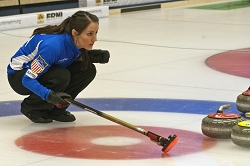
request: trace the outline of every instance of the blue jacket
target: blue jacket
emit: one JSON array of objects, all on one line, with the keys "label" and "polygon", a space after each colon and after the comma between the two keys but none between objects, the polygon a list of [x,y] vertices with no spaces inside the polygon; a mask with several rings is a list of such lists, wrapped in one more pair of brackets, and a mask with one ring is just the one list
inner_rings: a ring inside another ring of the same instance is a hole
[{"label": "blue jacket", "polygon": [[29,39],[15,54],[11,59],[10,63],[7,68],[7,74],[13,74],[17,71],[24,69],[28,69],[27,70],[22,79],[22,84],[31,91],[39,96],[44,100],[46,100],[51,90],[41,85],[37,80],[42,74],[46,73],[51,66],[56,66],[66,68],[71,64],[76,61],[80,54],[79,49],[75,45],[70,35],[68,34],[36,34]]}]

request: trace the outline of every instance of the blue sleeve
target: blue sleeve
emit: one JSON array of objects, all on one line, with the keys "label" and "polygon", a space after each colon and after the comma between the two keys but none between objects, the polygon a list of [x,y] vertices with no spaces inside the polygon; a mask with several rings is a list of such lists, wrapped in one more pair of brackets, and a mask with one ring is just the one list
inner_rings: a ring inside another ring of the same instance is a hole
[{"label": "blue sleeve", "polygon": [[49,45],[45,43],[43,43],[39,46],[39,50],[37,55],[30,65],[30,66],[29,70],[28,68],[22,79],[22,84],[31,91],[39,96],[44,100],[48,100],[47,99],[51,90],[45,87],[39,83],[38,78],[42,75],[48,71],[48,70],[56,60],[58,56],[58,50],[59,48],[54,45],[51,44]]},{"label": "blue sleeve", "polygon": [[43,86],[39,83],[37,79],[33,79],[28,76],[27,75],[27,74],[30,75],[34,73],[30,73],[28,72],[32,72],[28,69],[26,73],[23,77],[22,82],[23,85],[34,93],[39,96],[44,100],[47,100],[48,97],[50,92],[51,92],[51,90]]}]

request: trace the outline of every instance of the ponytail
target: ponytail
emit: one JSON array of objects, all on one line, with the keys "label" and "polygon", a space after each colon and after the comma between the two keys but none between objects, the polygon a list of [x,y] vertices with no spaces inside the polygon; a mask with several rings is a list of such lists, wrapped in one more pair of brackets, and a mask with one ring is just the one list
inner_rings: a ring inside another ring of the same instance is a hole
[{"label": "ponytail", "polygon": [[71,17],[69,17],[65,19],[61,24],[52,26],[53,25],[48,25],[44,27],[38,28],[34,30],[32,36],[36,34],[51,34],[55,33],[59,34],[67,32],[67,33],[71,33],[66,31],[68,30],[66,30],[69,25]]},{"label": "ponytail", "polygon": [[72,15],[72,16],[65,19],[61,24],[52,26],[53,25],[48,25],[44,27],[38,28],[34,30],[32,36],[36,34],[51,34],[55,33],[59,34],[63,33],[67,33],[71,35],[72,29],[74,29],[80,34],[91,22],[95,22],[99,23],[99,19],[97,16],[85,11],[77,11],[77,12]]}]

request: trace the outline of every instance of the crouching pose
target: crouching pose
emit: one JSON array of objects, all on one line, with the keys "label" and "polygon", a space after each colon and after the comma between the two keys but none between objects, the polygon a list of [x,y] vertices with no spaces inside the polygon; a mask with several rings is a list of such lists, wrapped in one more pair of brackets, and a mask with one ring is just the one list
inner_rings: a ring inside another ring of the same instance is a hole
[{"label": "crouching pose", "polygon": [[49,123],[54,120],[62,122],[70,122],[75,121],[75,116],[66,110],[69,104],[63,98],[67,98],[75,99],[77,95],[89,85],[95,77],[96,73],[96,69],[94,63],[107,63],[109,60],[109,52],[105,50],[92,50],[93,45],[97,40],[97,34],[99,27],[99,20],[97,16],[85,11],[79,11],[67,18],[59,25],[51,26],[47,26],[35,29],[30,39],[13,55],[7,68],[8,80],[10,85],[15,92],[21,95],[29,95],[21,102],[21,113],[30,119],[33,123]]}]

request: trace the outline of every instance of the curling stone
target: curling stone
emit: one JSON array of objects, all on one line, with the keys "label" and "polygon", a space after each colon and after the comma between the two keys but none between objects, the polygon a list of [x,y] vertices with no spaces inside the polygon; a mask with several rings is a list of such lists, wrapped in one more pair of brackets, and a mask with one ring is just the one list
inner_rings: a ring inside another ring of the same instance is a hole
[{"label": "curling stone", "polygon": [[229,105],[224,105],[220,106],[217,112],[210,114],[202,119],[201,129],[203,134],[209,137],[223,139],[227,139],[231,138],[231,133],[232,127],[236,125],[239,122],[245,120],[245,119],[240,116],[242,115],[231,113],[224,113],[223,110],[231,108],[231,105],[227,104]]},{"label": "curling stone", "polygon": [[239,111],[244,113],[249,112],[250,112],[250,88],[249,86],[248,90],[245,91],[241,94],[237,96],[236,102],[236,106]]},{"label": "curling stone", "polygon": [[231,134],[232,142],[237,145],[242,147],[249,148],[250,148],[250,120],[245,120],[247,121],[238,122],[238,124],[233,127],[232,130]]},{"label": "curling stone", "polygon": [[250,112],[246,112],[245,115],[247,118],[250,118]]}]

